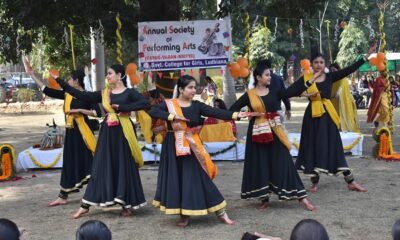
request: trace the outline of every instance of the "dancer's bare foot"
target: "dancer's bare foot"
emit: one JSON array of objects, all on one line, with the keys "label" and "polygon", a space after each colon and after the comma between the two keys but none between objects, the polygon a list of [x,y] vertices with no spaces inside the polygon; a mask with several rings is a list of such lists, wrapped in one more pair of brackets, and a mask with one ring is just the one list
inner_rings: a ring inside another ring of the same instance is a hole
[{"label": "dancer's bare foot", "polygon": [[303,198],[299,200],[300,205],[303,205],[307,210],[315,212],[317,211],[316,207],[314,207],[310,201],[306,198]]},{"label": "dancer's bare foot", "polygon": [[67,204],[67,200],[66,199],[58,198],[54,201],[47,204],[49,205],[46,206],[51,207],[52,207],[56,206],[65,205]]},{"label": "dancer's bare foot", "polygon": [[224,215],[218,216],[218,218],[221,222],[226,224],[229,225],[234,225],[235,223],[235,221],[231,220],[227,214],[227,213],[222,214]]},{"label": "dancer's bare foot", "polygon": [[121,213],[121,216],[126,217],[132,216],[133,214],[133,212],[129,209],[123,209]]},{"label": "dancer's bare foot", "polygon": [[366,192],[369,191],[365,188],[364,188],[360,185],[354,181],[352,183],[348,184],[348,189],[352,191],[362,192]]},{"label": "dancer's bare foot", "polygon": [[257,207],[258,210],[262,210],[268,208],[269,207],[269,203],[266,201],[262,201],[260,205],[258,206]]},{"label": "dancer's bare foot", "polygon": [[87,209],[80,207],[78,211],[73,215],[73,219],[77,219],[81,217],[83,215],[89,212],[89,209]]},{"label": "dancer's bare foot", "polygon": [[313,184],[309,190],[307,191],[314,193],[316,193],[318,190],[318,185],[317,184]]},{"label": "dancer's bare foot", "polygon": [[191,217],[187,216],[181,215],[180,221],[176,224],[178,225],[176,226],[184,228],[187,226],[188,226],[189,222],[189,218]]}]

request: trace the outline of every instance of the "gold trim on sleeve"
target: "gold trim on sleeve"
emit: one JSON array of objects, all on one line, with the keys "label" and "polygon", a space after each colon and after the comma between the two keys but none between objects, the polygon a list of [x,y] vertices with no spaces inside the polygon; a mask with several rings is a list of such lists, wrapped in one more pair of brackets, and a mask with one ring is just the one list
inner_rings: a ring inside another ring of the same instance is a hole
[{"label": "gold trim on sleeve", "polygon": [[173,121],[175,116],[174,114],[169,114],[168,119],[168,121]]},{"label": "gold trim on sleeve", "polygon": [[238,116],[239,112],[234,112],[232,115],[232,119],[234,120],[238,120]]}]

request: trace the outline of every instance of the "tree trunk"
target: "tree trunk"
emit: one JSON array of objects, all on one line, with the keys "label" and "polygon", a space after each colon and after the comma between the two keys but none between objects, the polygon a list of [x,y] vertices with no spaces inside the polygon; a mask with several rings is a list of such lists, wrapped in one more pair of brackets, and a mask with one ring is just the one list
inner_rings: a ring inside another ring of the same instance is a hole
[{"label": "tree trunk", "polygon": [[[223,82],[223,99],[227,106],[229,107],[235,102],[237,98],[236,97],[235,82],[229,71],[229,70],[226,66],[225,69],[225,76]],[[227,29],[231,29],[231,21],[229,15],[225,20],[227,25]],[[232,51],[230,52],[231,56],[230,57],[231,61],[233,61],[232,56]],[[232,42],[230,44],[232,47]]]},{"label": "tree trunk", "polygon": [[235,82],[229,71],[229,69],[225,67],[225,71],[223,85],[223,99],[225,103],[228,108],[235,102],[237,98],[236,97]]},{"label": "tree trunk", "polygon": [[[95,39],[92,33],[91,36],[91,60],[95,59],[96,60],[95,65],[92,61],[91,66],[91,76],[92,90],[94,91],[98,91],[104,88],[105,86],[105,71],[104,50],[104,46],[102,43],[101,39]],[[91,34],[93,30],[91,27]],[[103,37],[102,35],[101,38]]]}]

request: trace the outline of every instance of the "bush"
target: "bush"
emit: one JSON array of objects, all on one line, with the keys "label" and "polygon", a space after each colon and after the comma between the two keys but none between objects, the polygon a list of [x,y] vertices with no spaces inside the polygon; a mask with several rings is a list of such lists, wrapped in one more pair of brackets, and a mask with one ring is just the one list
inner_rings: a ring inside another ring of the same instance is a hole
[{"label": "bush", "polygon": [[24,103],[28,102],[32,100],[35,94],[35,90],[24,88],[20,88],[22,89],[18,89],[18,91],[13,95],[16,97],[16,101],[23,103]]}]

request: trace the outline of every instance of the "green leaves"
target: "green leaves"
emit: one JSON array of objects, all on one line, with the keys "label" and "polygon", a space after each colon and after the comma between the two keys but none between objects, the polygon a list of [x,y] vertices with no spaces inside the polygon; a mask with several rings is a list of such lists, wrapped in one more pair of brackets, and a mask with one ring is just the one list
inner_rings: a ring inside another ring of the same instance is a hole
[{"label": "green leaves", "polygon": [[365,53],[366,49],[368,45],[368,39],[364,32],[360,29],[354,21],[344,28],[340,36],[339,47],[339,51],[336,59],[339,64],[343,67],[347,66],[355,62],[358,55]]}]

